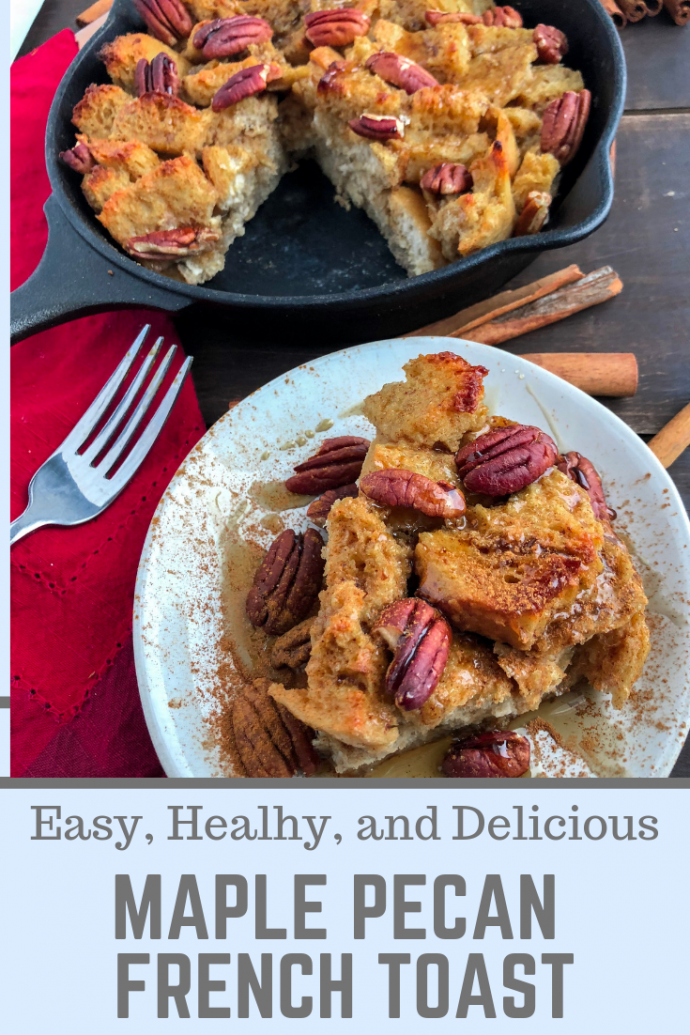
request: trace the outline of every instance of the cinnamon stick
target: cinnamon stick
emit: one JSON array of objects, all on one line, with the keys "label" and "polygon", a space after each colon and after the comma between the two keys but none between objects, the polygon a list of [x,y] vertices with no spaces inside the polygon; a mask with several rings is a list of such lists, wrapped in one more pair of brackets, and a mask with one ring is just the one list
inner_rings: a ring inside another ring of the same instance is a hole
[{"label": "cinnamon stick", "polygon": [[644,0],[617,0],[618,5],[621,9],[630,23],[634,23],[643,19],[647,13]]},{"label": "cinnamon stick", "polygon": [[75,39],[79,49],[82,49],[91,37],[98,31],[108,18],[109,11],[107,11],[88,25],[78,31],[75,35]]},{"label": "cinnamon stick", "polygon": [[624,28],[627,23],[627,18],[615,0],[601,0],[602,5],[614,22],[617,27],[621,29]]},{"label": "cinnamon stick", "polygon": [[643,0],[646,9],[647,17],[656,17],[660,12],[662,10],[663,4],[662,0]]},{"label": "cinnamon stick", "polygon": [[76,24],[81,27],[88,25],[109,11],[114,0],[97,0],[93,4],[76,17]]},{"label": "cinnamon stick", "polygon": [[[618,295],[624,286],[612,267],[606,266],[589,274],[576,282],[520,307],[516,314],[506,313],[467,333],[468,340],[491,345],[496,345],[523,334],[542,328],[592,306],[600,304]],[[451,333],[449,337],[464,337],[466,333],[462,330]]]},{"label": "cinnamon stick", "polygon": [[552,372],[590,395],[612,397],[627,397],[635,395],[638,385],[638,365],[635,355],[631,353],[538,353],[522,354],[522,358]]},{"label": "cinnamon stick", "polygon": [[577,265],[572,265],[517,289],[505,291],[484,301],[460,311],[452,316],[403,335],[402,337],[439,336],[461,336],[464,332],[489,321],[496,317],[551,293],[560,288],[584,278],[584,275]]},{"label": "cinnamon stick", "polygon": [[690,0],[663,0],[663,4],[666,10],[673,20],[676,25],[683,26],[690,20]]},{"label": "cinnamon stick", "polygon": [[670,466],[690,444],[690,402],[647,444],[665,468]]}]

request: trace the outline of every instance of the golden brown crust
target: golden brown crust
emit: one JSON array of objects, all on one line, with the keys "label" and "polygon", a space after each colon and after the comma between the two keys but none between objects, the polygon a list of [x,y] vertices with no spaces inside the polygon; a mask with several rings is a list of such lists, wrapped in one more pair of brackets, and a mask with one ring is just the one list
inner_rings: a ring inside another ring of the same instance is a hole
[{"label": "golden brown crust", "polygon": [[117,113],[130,102],[131,97],[118,86],[109,85],[92,85],[88,87],[83,97],[74,108],[72,118],[74,125],[89,138],[108,139],[112,134],[113,126]]},{"label": "golden brown crust", "polygon": [[104,63],[110,77],[114,83],[130,93],[134,93],[134,76],[137,63],[142,59],[151,62],[160,52],[164,53],[176,64],[178,75],[181,78],[189,72],[189,62],[180,54],[152,36],[144,33],[133,33],[117,37],[112,41],[105,44],[98,55]]}]

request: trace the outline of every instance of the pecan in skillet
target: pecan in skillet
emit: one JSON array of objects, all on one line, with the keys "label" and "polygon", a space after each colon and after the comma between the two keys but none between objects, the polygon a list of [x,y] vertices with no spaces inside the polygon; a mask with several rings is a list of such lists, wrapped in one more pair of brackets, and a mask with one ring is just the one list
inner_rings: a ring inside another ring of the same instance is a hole
[{"label": "pecan in skillet", "polygon": [[369,139],[383,141],[394,139],[402,139],[404,135],[404,128],[403,123],[400,119],[393,117],[366,113],[359,117],[348,121],[349,127],[358,135]]},{"label": "pecan in skillet", "polygon": [[350,70],[354,67],[353,63],[344,61],[332,61],[319,81],[317,88],[317,93],[322,94],[330,93],[341,94],[345,92],[345,84],[341,74]]},{"label": "pecan in skillet", "polygon": [[282,73],[280,66],[274,63],[262,63],[242,69],[228,79],[224,85],[217,91],[212,100],[212,111],[217,112],[223,110],[238,103],[242,100],[253,95],[265,91],[267,83],[281,77]]},{"label": "pecan in skillet", "polygon": [[531,191],[528,195],[524,206],[519,216],[513,231],[513,237],[529,235],[539,232],[547,221],[552,198],[547,192],[537,191]]},{"label": "pecan in skillet", "polygon": [[329,46],[334,47],[341,47],[349,45],[358,37],[365,36],[369,30],[370,24],[370,18],[361,11],[354,9],[341,9],[323,10],[310,13],[305,16],[306,38],[315,47]]},{"label": "pecan in skillet", "polygon": [[82,174],[86,174],[93,170],[96,164],[87,145],[83,142],[79,142],[71,149],[58,153],[63,162],[75,171]]},{"label": "pecan in skillet", "polygon": [[461,517],[465,511],[465,501],[461,492],[448,483],[433,481],[423,475],[399,468],[392,468],[371,472],[361,479],[360,486],[363,493],[375,501],[388,506],[397,506],[410,507],[430,517],[453,519]]},{"label": "pecan in skillet", "polygon": [[555,27],[539,23],[533,31],[533,41],[537,48],[539,63],[555,64],[560,62],[561,58],[568,53],[568,44],[566,35]]},{"label": "pecan in skillet", "polygon": [[190,227],[161,231],[155,231],[146,235],[131,238],[122,245],[127,252],[135,258],[153,261],[162,261],[179,258],[208,251],[220,238],[220,233],[209,228],[194,228]]},{"label": "pecan in skillet", "polygon": [[530,759],[530,743],[526,738],[510,730],[503,731],[490,731],[454,741],[444,759],[442,765],[444,775],[457,778],[497,778],[520,777],[529,769]]},{"label": "pecan in skillet", "polygon": [[469,491],[492,496],[502,496],[517,492],[532,483],[554,464],[558,453],[557,447],[551,438],[536,427],[516,424],[493,430],[482,435],[459,450],[455,458],[459,476]]},{"label": "pecan in skillet", "polygon": [[180,40],[188,36],[192,30],[193,24],[189,13],[181,0],[133,0],[133,4],[155,37],[169,46],[173,47]]},{"label": "pecan in skillet", "polygon": [[459,12],[447,13],[439,11],[433,11],[427,10],[425,13],[425,19],[428,24],[433,27],[442,24],[450,24],[454,23],[469,24],[479,24],[483,21],[482,16],[464,12]]},{"label": "pecan in skillet", "polygon": [[245,686],[232,703],[231,712],[232,731],[238,755],[247,777],[263,777],[284,778],[292,776],[299,767],[307,775],[312,775],[318,765],[318,758],[311,744],[312,732],[284,708],[276,703],[268,692],[269,680],[257,679],[254,684]]},{"label": "pecan in skillet", "polygon": [[281,636],[277,638],[271,650],[270,661],[274,668],[287,667],[294,670],[306,665],[311,653],[311,643],[310,632],[315,619],[309,617]]},{"label": "pecan in skillet", "polygon": [[324,541],[318,531],[309,527],[304,534],[297,534],[291,529],[285,530],[274,541],[255,575],[254,581],[246,600],[246,613],[252,625],[263,628],[270,635],[281,635],[303,620],[315,602],[321,589],[324,565],[321,554]]},{"label": "pecan in skillet", "polygon": [[312,522],[320,527],[325,527],[328,516],[333,505],[337,500],[349,497],[355,498],[358,494],[358,486],[354,483],[336,489],[328,490],[310,504],[307,510],[307,516]]},{"label": "pecan in skillet", "polygon": [[464,165],[444,162],[426,171],[420,181],[420,188],[429,192],[442,195],[460,194],[471,190],[473,185],[473,177]]},{"label": "pecan in skillet", "polygon": [[572,451],[558,457],[556,465],[560,470],[588,492],[595,516],[599,520],[608,523],[616,518],[616,511],[608,506],[600,477],[593,464],[579,453]]},{"label": "pecan in skillet", "polygon": [[393,603],[384,609],[372,628],[372,634],[378,634],[395,653],[385,677],[385,690],[390,696],[394,696],[397,706],[407,711],[421,708],[437,686],[446,664],[452,635],[448,623],[437,611],[424,601],[415,597]]},{"label": "pecan in skillet", "polygon": [[422,67],[409,59],[395,53],[382,51],[373,55],[365,62],[365,67],[373,72],[385,81],[404,90],[409,96],[424,87],[431,87],[439,85],[437,80]]},{"label": "pecan in skillet", "polygon": [[369,440],[353,436],[342,436],[325,440],[316,454],[295,467],[295,475],[286,480],[285,487],[292,492],[310,495],[320,494],[327,490],[349,485],[359,477],[364,459],[370,444]]},{"label": "pecan in skillet", "polygon": [[520,28],[524,25],[522,18],[518,11],[509,6],[497,6],[492,10],[490,9],[484,12],[482,19],[485,25],[498,27],[511,28]]},{"label": "pecan in skillet", "polygon": [[553,154],[562,166],[568,164],[574,157],[581,143],[591,104],[591,93],[586,89],[578,93],[568,90],[560,97],[551,102],[544,111],[541,134],[541,151]]},{"label": "pecan in skillet", "polygon": [[154,92],[176,95],[179,93],[179,79],[176,63],[161,51],[150,63],[144,58],[140,59],[136,65],[134,83],[136,95],[140,97],[147,93]]},{"label": "pecan in skillet", "polygon": [[204,58],[208,60],[224,58],[238,54],[250,45],[265,42],[272,38],[273,30],[268,22],[258,17],[239,15],[235,17],[216,19],[207,23],[194,35],[193,44],[196,49],[201,50]]}]

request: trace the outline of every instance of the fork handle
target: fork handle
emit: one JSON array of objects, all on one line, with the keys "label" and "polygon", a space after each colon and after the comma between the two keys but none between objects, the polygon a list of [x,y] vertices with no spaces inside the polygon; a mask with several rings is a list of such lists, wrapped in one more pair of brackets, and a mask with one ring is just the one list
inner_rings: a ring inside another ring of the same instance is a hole
[{"label": "fork handle", "polygon": [[50,520],[37,517],[36,515],[31,513],[32,509],[30,505],[18,518],[11,522],[10,529],[10,546],[14,545],[17,541],[41,527],[52,523]]}]

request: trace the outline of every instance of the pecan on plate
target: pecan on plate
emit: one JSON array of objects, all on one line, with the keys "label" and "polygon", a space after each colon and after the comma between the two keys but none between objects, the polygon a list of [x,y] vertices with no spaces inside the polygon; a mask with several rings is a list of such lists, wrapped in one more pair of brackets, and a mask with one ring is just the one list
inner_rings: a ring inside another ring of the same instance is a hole
[{"label": "pecan on plate", "polygon": [[337,500],[349,497],[355,498],[358,494],[358,487],[354,482],[336,489],[332,489],[327,491],[311,503],[307,510],[307,516],[312,522],[320,527],[325,527],[328,516],[333,505]]},{"label": "pecan on plate", "polygon": [[366,35],[370,26],[370,19],[364,12],[354,9],[336,9],[316,11],[305,15],[306,38],[315,47],[327,46],[336,47],[343,47],[353,43],[355,39]]},{"label": "pecan on plate", "polygon": [[294,468],[295,475],[286,480],[285,485],[290,492],[311,495],[320,494],[327,490],[339,488],[353,483],[360,475],[363,462],[370,445],[369,440],[354,436],[342,436],[325,440],[316,454]]},{"label": "pecan on plate", "polygon": [[471,190],[473,186],[473,179],[471,174],[464,165],[457,163],[448,163],[444,162],[426,171],[420,181],[420,188],[431,193],[443,195],[457,195]]},{"label": "pecan on plate", "polygon": [[74,147],[66,151],[59,153],[60,159],[73,170],[84,175],[92,171],[96,163],[87,145],[82,142],[78,142]]},{"label": "pecan on plate", "polygon": [[599,520],[608,523],[616,518],[616,511],[608,506],[600,477],[593,464],[579,453],[573,451],[558,457],[556,465],[560,470],[588,492],[595,516]]},{"label": "pecan on plate", "polygon": [[563,32],[553,26],[540,23],[535,28],[533,34],[533,41],[537,48],[539,62],[545,64],[557,64],[568,52],[568,45],[567,38]]},{"label": "pecan on plate", "polygon": [[174,95],[178,95],[180,85],[176,62],[162,51],[149,62],[144,57],[137,62],[135,70],[134,84],[137,97],[153,92]]},{"label": "pecan on plate", "polygon": [[192,30],[193,24],[189,13],[181,0],[133,0],[134,6],[143,19],[154,36],[172,48],[180,40],[188,36]]},{"label": "pecan on plate", "polygon": [[512,236],[517,237],[529,235],[539,232],[547,221],[552,198],[549,193],[540,191],[531,191],[528,195],[521,213],[518,218]]},{"label": "pecan on plate", "polygon": [[456,23],[467,24],[480,24],[483,20],[481,16],[465,12],[444,12],[427,10],[425,13],[425,19],[428,24],[433,27],[442,24]]},{"label": "pecan on plate", "polygon": [[402,121],[396,117],[365,113],[361,116],[348,121],[349,127],[358,135],[366,138],[383,142],[394,139],[402,139],[404,135],[404,126]]},{"label": "pecan on plate", "polygon": [[312,732],[283,707],[275,702],[268,692],[269,680],[257,679],[254,684],[244,687],[231,704],[232,732],[238,756],[247,777],[262,777],[285,778],[292,776],[299,768],[308,776],[314,773],[318,765],[318,758],[312,746]]},{"label": "pecan on plate", "polygon": [[271,664],[275,668],[286,667],[295,670],[306,665],[311,653],[311,643],[310,632],[315,619],[309,617],[275,640],[270,655]]},{"label": "pecan on plate", "polygon": [[408,598],[385,607],[372,628],[372,634],[378,634],[395,653],[385,677],[385,689],[401,709],[408,711],[421,708],[436,688],[446,665],[452,636],[448,623],[438,612],[423,600],[415,598]]},{"label": "pecan on plate", "polygon": [[255,575],[254,581],[246,600],[246,613],[252,625],[262,628],[271,635],[282,635],[304,619],[314,604],[321,589],[324,565],[322,554],[323,541],[319,532],[309,527],[304,534],[297,534],[291,529],[285,530],[274,541]]},{"label": "pecan on plate", "polygon": [[399,468],[391,468],[371,472],[361,479],[360,486],[362,492],[371,499],[386,506],[399,506],[412,508],[428,516],[446,519],[458,519],[465,513],[465,501],[461,492],[448,483],[434,481],[423,475]]},{"label": "pecan on plate", "polygon": [[530,767],[530,744],[528,739],[512,730],[484,732],[453,742],[442,763],[442,771],[447,777],[462,778],[500,778],[521,777]]},{"label": "pecan on plate", "polygon": [[542,151],[553,154],[562,166],[568,164],[574,157],[581,143],[591,106],[591,93],[586,89],[578,93],[568,90],[560,97],[551,102],[546,108],[543,115],[540,146]]},{"label": "pecan on plate", "polygon": [[381,51],[371,56],[365,63],[365,67],[388,83],[402,89],[409,95],[413,94],[420,89],[439,85],[437,80],[421,66],[410,60],[394,52]]},{"label": "pecan on plate", "polygon": [[220,59],[238,54],[247,49],[249,45],[266,42],[272,38],[273,31],[269,23],[260,17],[239,15],[234,17],[216,19],[209,22],[196,32],[193,39],[193,46],[201,52],[206,60]]},{"label": "pecan on plate", "polygon": [[197,228],[189,227],[153,232],[146,235],[131,238],[122,245],[126,251],[135,258],[153,261],[163,261],[177,259],[207,251],[219,240],[220,234],[216,231],[209,228]]},{"label": "pecan on plate", "polygon": [[212,111],[217,112],[223,110],[238,103],[246,98],[265,90],[268,82],[272,81],[281,77],[282,73],[280,66],[274,63],[263,63],[244,68],[229,78],[213,97],[212,104]]},{"label": "pecan on plate", "polygon": [[557,447],[551,438],[536,427],[514,424],[487,432],[460,449],[455,458],[459,476],[469,491],[495,497],[508,495],[519,491],[533,482],[554,464],[558,454]]}]

